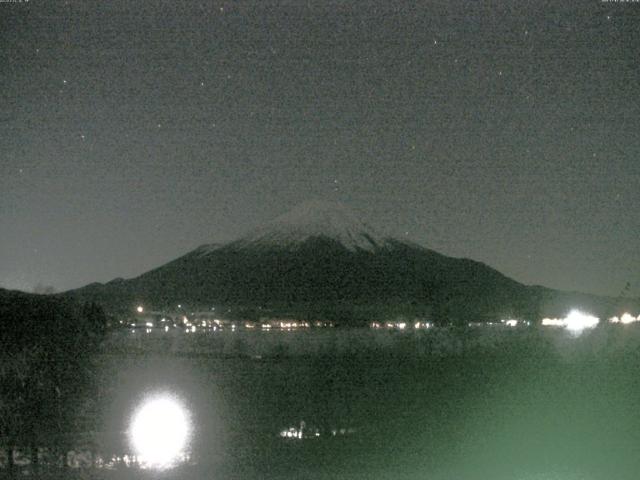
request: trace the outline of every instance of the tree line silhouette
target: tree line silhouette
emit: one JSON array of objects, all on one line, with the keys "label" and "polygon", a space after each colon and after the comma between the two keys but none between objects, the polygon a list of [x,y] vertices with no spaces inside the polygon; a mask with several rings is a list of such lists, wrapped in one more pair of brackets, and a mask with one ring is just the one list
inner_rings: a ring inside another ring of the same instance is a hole
[{"label": "tree line silhouette", "polygon": [[43,447],[58,453],[61,466],[66,466],[66,453],[72,446],[69,439],[85,428],[76,421],[84,394],[91,385],[93,379],[92,360],[105,335],[107,326],[106,316],[100,307],[94,304],[82,304],[60,296],[30,294],[0,290],[0,420],[0,442],[5,450],[7,459],[7,469],[11,478],[15,474],[14,453],[17,449],[30,452],[32,470],[37,471],[39,460],[38,450]]}]

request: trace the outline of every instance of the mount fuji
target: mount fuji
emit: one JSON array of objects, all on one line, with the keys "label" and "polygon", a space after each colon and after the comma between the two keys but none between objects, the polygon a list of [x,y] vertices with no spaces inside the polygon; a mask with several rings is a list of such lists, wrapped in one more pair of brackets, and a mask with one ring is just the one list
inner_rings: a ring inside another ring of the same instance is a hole
[{"label": "mount fuji", "polygon": [[229,307],[248,318],[264,312],[355,323],[405,315],[445,322],[489,321],[509,317],[537,320],[544,314],[561,314],[579,302],[601,314],[613,309],[613,299],[561,292],[541,287],[524,285],[479,262],[445,256],[420,245],[382,235],[342,204],[314,200],[303,204],[230,243],[204,245],[175,260],[132,279],[119,279],[103,284],[92,284],[66,294],[101,303],[110,311],[128,311],[139,302],[157,308],[171,308],[178,304],[186,304],[193,308],[210,308],[213,304]]}]

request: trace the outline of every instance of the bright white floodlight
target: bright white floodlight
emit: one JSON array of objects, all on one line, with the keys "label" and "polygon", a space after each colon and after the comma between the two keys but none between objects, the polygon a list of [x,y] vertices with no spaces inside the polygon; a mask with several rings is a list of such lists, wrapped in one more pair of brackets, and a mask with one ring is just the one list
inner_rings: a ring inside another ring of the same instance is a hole
[{"label": "bright white floodlight", "polygon": [[168,395],[160,395],[145,401],[134,414],[129,433],[131,443],[142,467],[161,469],[171,468],[184,455],[190,432],[190,425],[188,412],[176,399]]},{"label": "bright white floodlight", "polygon": [[625,324],[629,324],[638,321],[638,319],[637,319],[628,313],[624,313],[620,318],[620,323]]},{"label": "bright white floodlight", "polygon": [[599,322],[598,318],[584,313],[577,310],[572,310],[569,314],[564,320],[565,326],[566,329],[574,333],[579,334],[582,330],[586,329],[590,329],[596,327]]}]

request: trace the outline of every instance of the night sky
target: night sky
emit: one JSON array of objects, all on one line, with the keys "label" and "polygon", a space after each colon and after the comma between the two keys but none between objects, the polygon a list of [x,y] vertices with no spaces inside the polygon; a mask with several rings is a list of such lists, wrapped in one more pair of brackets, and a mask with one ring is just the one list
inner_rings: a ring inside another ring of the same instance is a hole
[{"label": "night sky", "polygon": [[205,243],[227,241],[308,199],[339,200],[386,233],[410,239],[443,253],[483,261],[521,282],[618,296],[629,282],[629,295],[640,294],[640,3],[581,1],[400,2],[256,1],[239,2],[49,1],[0,2],[0,286],[31,291],[35,285],[52,285],[59,291],[93,282],[138,275]]}]

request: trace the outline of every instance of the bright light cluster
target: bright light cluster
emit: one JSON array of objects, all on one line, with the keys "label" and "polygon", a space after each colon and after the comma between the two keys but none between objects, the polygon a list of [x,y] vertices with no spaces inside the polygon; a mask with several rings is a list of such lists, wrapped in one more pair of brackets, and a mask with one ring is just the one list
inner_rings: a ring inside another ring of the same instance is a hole
[{"label": "bright light cluster", "polygon": [[141,466],[149,468],[160,469],[170,468],[184,456],[190,432],[190,424],[187,411],[179,401],[168,395],[160,395],[144,402],[135,413],[129,431],[130,441]]},{"label": "bright light cluster", "polygon": [[565,327],[569,332],[578,333],[585,329],[590,329],[596,327],[599,322],[599,318],[573,309],[564,319],[552,318],[546,318],[542,319],[542,325],[546,326]]},{"label": "bright light cluster", "polygon": [[593,328],[597,326],[599,322],[599,318],[584,313],[576,310],[573,310],[565,319],[565,328],[570,331],[575,332],[580,332],[585,329],[589,329]]},{"label": "bright light cluster", "polygon": [[400,321],[388,322],[383,323],[374,321],[370,324],[370,328],[375,329],[389,329],[406,330],[410,330],[412,325],[415,330],[426,329],[432,328],[433,324],[429,322],[420,321],[416,321],[412,324],[404,321]]},{"label": "bright light cluster", "polygon": [[280,432],[280,436],[283,438],[291,438],[302,439],[303,437],[303,433],[302,429],[297,429],[293,427],[289,427],[291,428],[284,430]]},{"label": "bright light cluster", "polygon": [[564,319],[554,318],[543,318],[542,321],[542,325],[545,326],[564,327],[565,323]]},{"label": "bright light cluster", "polygon": [[628,324],[640,321],[640,315],[637,316],[639,317],[634,317],[634,316],[628,313],[624,313],[623,315],[619,317],[615,316],[609,319],[610,324],[611,323],[615,323]]}]

